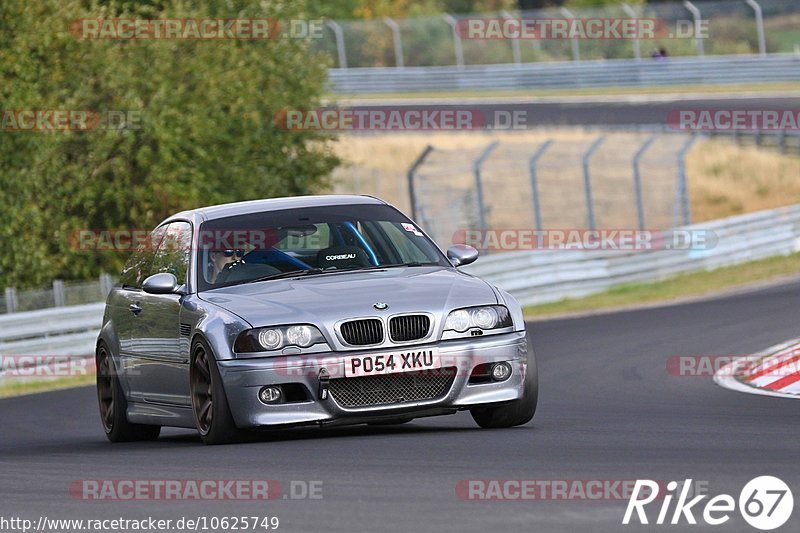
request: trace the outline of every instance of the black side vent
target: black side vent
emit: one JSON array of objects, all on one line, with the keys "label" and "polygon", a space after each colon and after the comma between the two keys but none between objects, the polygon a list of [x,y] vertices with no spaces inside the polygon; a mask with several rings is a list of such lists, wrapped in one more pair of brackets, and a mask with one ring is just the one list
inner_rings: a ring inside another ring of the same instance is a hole
[{"label": "black side vent", "polygon": [[180,323],[180,335],[186,337],[190,336],[192,328],[193,327],[189,324]]}]

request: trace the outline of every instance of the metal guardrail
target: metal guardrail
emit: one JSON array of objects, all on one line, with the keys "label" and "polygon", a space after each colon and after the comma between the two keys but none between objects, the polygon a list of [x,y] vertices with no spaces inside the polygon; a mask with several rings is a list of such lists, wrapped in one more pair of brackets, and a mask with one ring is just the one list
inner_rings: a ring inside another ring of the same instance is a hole
[{"label": "metal guardrail", "polygon": [[612,87],[645,87],[679,85],[708,85],[800,81],[800,54],[771,54],[766,56],[754,55],[716,56],[672,58],[665,60],[631,59],[486,65],[464,66],[350,68],[329,70],[329,78],[333,91],[343,94],[429,92],[490,89],[497,90],[557,89]]},{"label": "metal guardrail", "polygon": [[706,230],[714,233],[718,239],[717,245],[706,250],[661,250],[625,252],[617,251],[560,251],[552,250],[515,252],[483,257],[477,263],[464,268],[469,272],[482,277],[508,291],[524,305],[535,305],[602,292],[616,285],[639,282],[655,281],[688,272],[707,270],[800,251],[800,204],[794,206],[764,211],[683,227],[684,230]]},{"label": "metal guardrail", "polygon": [[9,314],[0,316],[0,355],[78,355],[93,354],[98,333],[101,327],[105,303],[96,303]]}]

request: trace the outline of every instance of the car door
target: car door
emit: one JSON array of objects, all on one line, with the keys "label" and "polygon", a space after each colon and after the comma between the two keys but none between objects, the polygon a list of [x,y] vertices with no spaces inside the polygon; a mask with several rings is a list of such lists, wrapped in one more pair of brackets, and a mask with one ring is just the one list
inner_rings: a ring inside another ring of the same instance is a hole
[{"label": "car door", "polygon": [[[135,320],[134,339],[137,372],[135,377],[136,389],[145,402],[190,406],[188,367],[189,360],[188,337],[181,335],[180,317],[184,295],[178,294],[149,294],[142,291],[137,302],[140,308]],[[169,224],[153,259],[151,274],[169,272],[176,276],[179,286],[186,285],[192,237],[189,222],[177,221]]]},{"label": "car door", "polygon": [[138,342],[141,302],[143,297],[142,282],[151,275],[154,257],[168,226],[164,225],[151,232],[146,240],[135,250],[126,264],[120,277],[120,286],[113,289],[108,301],[110,316],[119,343],[120,377],[132,400],[141,400],[141,385],[139,363],[141,359],[141,346]]}]

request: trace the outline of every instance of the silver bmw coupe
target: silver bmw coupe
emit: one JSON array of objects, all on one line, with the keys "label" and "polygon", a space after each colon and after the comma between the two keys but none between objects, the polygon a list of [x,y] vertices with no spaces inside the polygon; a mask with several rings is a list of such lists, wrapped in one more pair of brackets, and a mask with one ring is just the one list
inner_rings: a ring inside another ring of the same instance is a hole
[{"label": "silver bmw coupe", "polygon": [[510,294],[457,268],[477,260],[476,249],[456,244],[443,253],[416,223],[385,202],[371,197],[331,195],[262,200],[202,208],[173,215],[159,225],[130,258],[108,299],[96,350],[98,399],[103,428],[112,442],[156,439],[162,426],[196,428],[206,444],[234,442],[248,429],[309,425],[398,424],[420,417],[451,414],[467,409],[481,428],[502,428],[528,423],[536,411],[538,388],[536,361],[528,343],[520,305]]}]

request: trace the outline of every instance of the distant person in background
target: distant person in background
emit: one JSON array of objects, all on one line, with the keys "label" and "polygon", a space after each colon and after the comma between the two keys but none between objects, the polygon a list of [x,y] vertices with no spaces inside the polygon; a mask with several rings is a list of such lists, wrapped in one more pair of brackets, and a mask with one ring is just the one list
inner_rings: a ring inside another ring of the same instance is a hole
[{"label": "distant person in background", "polygon": [[666,48],[664,47],[659,47],[661,48],[656,48],[652,50],[651,55],[652,58],[658,60],[663,60],[667,58],[668,57],[668,53]]}]

